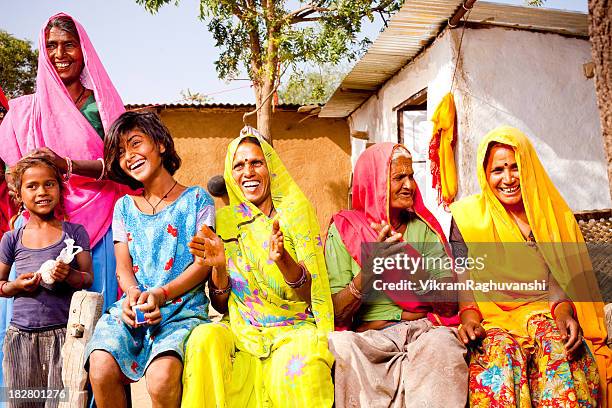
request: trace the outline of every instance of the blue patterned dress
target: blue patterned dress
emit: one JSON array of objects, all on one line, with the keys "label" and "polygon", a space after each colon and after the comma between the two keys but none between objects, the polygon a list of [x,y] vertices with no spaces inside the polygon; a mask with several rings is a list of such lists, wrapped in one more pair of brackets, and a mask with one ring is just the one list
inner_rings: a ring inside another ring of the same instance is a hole
[{"label": "blue patterned dress", "polygon": [[[142,291],[164,285],[178,277],[193,261],[193,257],[189,252],[187,245],[197,230],[197,216],[207,206],[214,206],[212,199],[202,187],[188,187],[175,201],[154,215],[143,214],[136,206],[132,198],[126,195],[116,202],[113,217],[122,221],[126,231],[129,250],[132,259],[134,274]],[[124,374],[130,379],[136,381],[141,378],[150,362],[161,353],[174,352],[183,360],[185,342],[191,330],[200,324],[208,322],[208,301],[203,284],[169,302],[161,308],[162,320],[159,324],[153,326],[129,327],[121,319],[123,298],[113,304],[98,322],[92,338],[86,348],[86,362],[93,350],[105,350],[113,356]]]}]

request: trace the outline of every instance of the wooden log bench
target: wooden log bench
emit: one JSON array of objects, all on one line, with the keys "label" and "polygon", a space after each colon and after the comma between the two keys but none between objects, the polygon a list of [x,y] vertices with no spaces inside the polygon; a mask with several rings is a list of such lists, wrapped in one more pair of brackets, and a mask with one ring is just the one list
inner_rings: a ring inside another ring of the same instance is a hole
[{"label": "wooden log bench", "polygon": [[103,303],[103,296],[99,293],[82,290],[74,293],[71,302],[66,339],[62,351],[63,362],[62,373],[63,384],[69,391],[69,400],[61,403],[59,408],[86,408],[88,395],[86,388],[88,376],[84,368],[84,352],[87,343],[92,336],[96,324],[102,313]]}]

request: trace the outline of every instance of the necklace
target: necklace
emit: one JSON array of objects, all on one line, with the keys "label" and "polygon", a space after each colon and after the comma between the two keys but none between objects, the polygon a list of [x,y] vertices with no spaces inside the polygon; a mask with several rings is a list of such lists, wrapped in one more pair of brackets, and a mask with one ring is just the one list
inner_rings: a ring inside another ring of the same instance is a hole
[{"label": "necklace", "polygon": [[172,192],[176,185],[177,185],[178,181],[175,181],[175,182],[171,188],[166,194],[162,197],[161,198],[155,206],[153,206],[150,202],[145,196],[144,190],[143,193],[143,197],[147,203],[151,206],[153,215],[156,214],[156,209],[163,200],[167,198],[170,193]]},{"label": "necklace", "polygon": [[74,103],[78,108],[78,105],[86,90],[86,87],[83,86],[83,88],[80,94]]},{"label": "necklace", "polygon": [[273,213],[275,210],[275,209],[273,205],[268,215],[268,218],[271,218]]}]

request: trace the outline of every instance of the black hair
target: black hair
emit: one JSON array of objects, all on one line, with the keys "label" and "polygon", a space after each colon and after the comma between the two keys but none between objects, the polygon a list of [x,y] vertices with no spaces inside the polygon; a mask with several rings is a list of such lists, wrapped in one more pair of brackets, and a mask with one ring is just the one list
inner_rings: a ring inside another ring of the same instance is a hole
[{"label": "black hair", "polygon": [[64,210],[64,203],[63,199],[64,187],[62,174],[59,168],[50,160],[44,157],[30,156],[26,156],[18,161],[15,165],[10,168],[9,171],[11,182],[9,186],[10,191],[9,193],[19,209],[20,213],[23,211],[21,194],[22,180],[23,175],[29,168],[41,166],[51,169],[54,177],[58,184],[60,195],[60,200],[59,204],[63,214]]},{"label": "black hair", "polygon": [[251,143],[256,145],[261,148],[262,148],[261,143],[258,138],[257,138],[253,136],[248,136],[241,139],[241,140],[238,144],[238,146],[245,143]]},{"label": "black hair", "polygon": [[228,194],[226,185],[224,179],[222,175],[215,175],[209,179],[207,185],[207,189],[210,194],[214,197],[222,197]]},{"label": "black hair", "polygon": [[54,27],[58,28],[70,34],[76,38],[80,44],[80,37],[76,26],[74,22],[71,17],[65,16],[58,16],[49,21],[45,29],[45,33],[47,33]]},{"label": "black hair", "polygon": [[490,153],[493,147],[497,146],[501,146],[509,148],[513,150],[515,149],[511,146],[501,142],[496,141],[492,141],[488,144],[483,163],[482,164],[486,175],[487,168],[487,164],[490,156]]},{"label": "black hair", "polygon": [[132,130],[137,129],[150,137],[157,146],[164,146],[165,150],[161,155],[163,167],[172,175],[180,168],[181,160],[176,151],[172,136],[157,114],[152,112],[137,112],[129,111],[122,114],[111,126],[104,140],[104,160],[107,172],[109,178],[120,183],[125,184],[134,189],[142,187],[142,183],[127,175],[121,168],[119,164],[120,150],[122,147],[122,137]]}]

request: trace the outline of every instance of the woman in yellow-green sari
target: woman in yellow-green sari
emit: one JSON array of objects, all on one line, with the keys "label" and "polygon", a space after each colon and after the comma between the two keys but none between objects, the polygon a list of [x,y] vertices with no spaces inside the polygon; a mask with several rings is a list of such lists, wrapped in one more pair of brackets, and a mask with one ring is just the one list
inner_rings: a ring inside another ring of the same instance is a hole
[{"label": "woman in yellow-green sari", "polygon": [[573,214],[549,178],[528,138],[518,130],[510,127],[500,127],[489,133],[481,143],[478,152],[477,173],[482,192],[451,205],[454,223],[451,233],[451,241],[465,240],[471,257],[486,257],[484,270],[471,270],[470,278],[476,281],[520,282],[547,281],[548,288],[530,293],[514,291],[492,292],[474,292],[460,302],[460,336],[466,344],[482,339],[481,350],[471,354],[469,389],[470,407],[524,407],[535,406],[558,407],[584,407],[605,406],[609,398],[611,354],[605,343],[606,335],[602,302],[585,243]]},{"label": "woman in yellow-green sari", "polygon": [[226,314],[223,322],[201,325],[195,329],[188,341],[183,379],[183,407],[331,407],[333,403],[333,387],[331,376],[333,357],[327,347],[327,335],[333,328],[333,309],[318,222],[313,208],[287,171],[272,147],[257,135],[253,128],[245,128],[240,136],[230,143],[225,161],[224,176],[231,203],[217,213],[217,235],[206,229],[190,243],[192,253],[214,268],[209,283],[212,305]]}]

